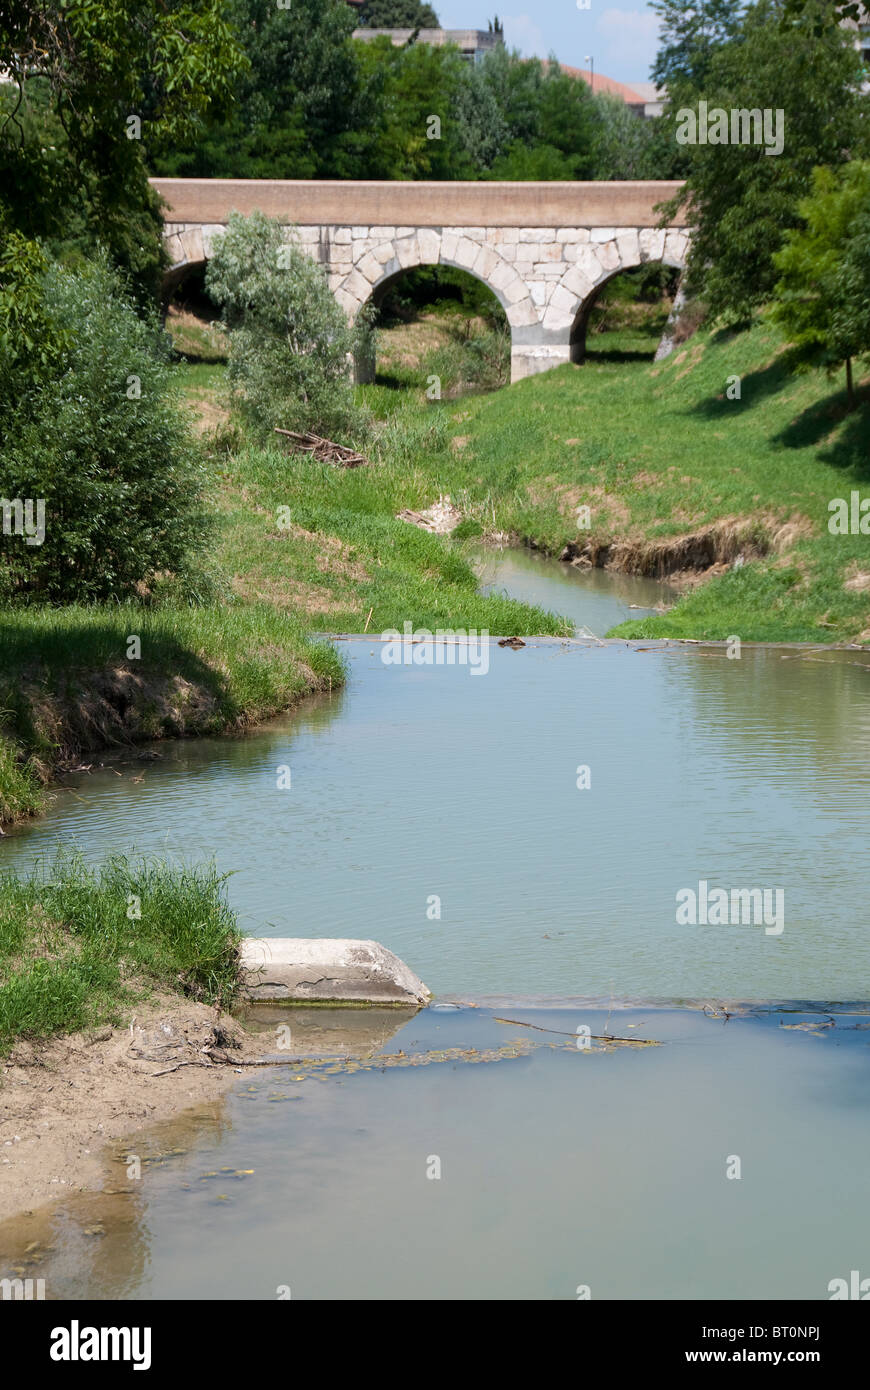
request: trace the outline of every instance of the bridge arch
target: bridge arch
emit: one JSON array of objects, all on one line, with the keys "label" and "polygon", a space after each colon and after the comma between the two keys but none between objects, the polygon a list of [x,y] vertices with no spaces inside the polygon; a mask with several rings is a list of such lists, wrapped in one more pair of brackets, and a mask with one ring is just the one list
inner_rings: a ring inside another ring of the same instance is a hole
[{"label": "bridge arch", "polygon": [[586,338],[590,317],[605,287],[624,272],[638,269],[643,266],[657,264],[681,271],[686,267],[687,239],[682,233],[677,239],[672,233],[651,229],[649,234],[642,233],[635,238],[626,238],[622,246],[619,264],[614,267],[610,265],[589,276],[580,286],[572,306],[573,318],[569,334],[570,360],[576,364],[585,360]]},{"label": "bridge arch", "polygon": [[[510,328],[513,345],[515,331],[536,320],[528,287],[516,270],[496,249],[458,234],[427,228],[394,240],[385,238],[363,256],[347,275],[330,277],[330,282],[337,300],[352,320],[366,304],[378,305],[389,287],[407,271],[422,267],[446,266],[462,271],[486,286],[502,306]],[[370,358],[356,363],[356,378],[359,383],[374,380],[374,360]]]},{"label": "bridge arch", "polygon": [[[678,183],[651,182],[547,183],[377,183],[161,179],[152,181],[168,206],[165,238],[171,264],[170,278],[182,279],[186,268],[209,258],[214,235],[222,231],[231,208],[246,214],[258,209],[282,222],[308,253],[322,265],[337,300],[351,318],[399,271],[438,264],[462,269],[486,284],[503,306],[511,330],[511,381],[580,358],[582,341],[579,330],[600,287],[616,273],[654,259],[680,268],[685,264],[689,234],[679,213],[668,228],[659,227],[658,208],[681,190]],[[347,210],[352,208],[359,224],[348,223]]]}]

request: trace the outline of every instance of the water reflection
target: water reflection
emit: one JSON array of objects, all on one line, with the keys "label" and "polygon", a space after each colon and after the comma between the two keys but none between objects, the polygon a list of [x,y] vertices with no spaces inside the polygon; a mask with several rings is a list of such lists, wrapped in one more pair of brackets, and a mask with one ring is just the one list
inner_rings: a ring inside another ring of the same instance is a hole
[{"label": "water reflection", "polygon": [[[523,1298],[575,1300],[577,1285],[588,1284],[594,1298],[826,1298],[828,1281],[861,1266],[861,1215],[866,1205],[863,1155],[870,1140],[866,1015],[839,1013],[827,1029],[818,1015],[784,1014],[718,1019],[693,1011],[622,1010],[611,1016],[578,1008],[539,1013],[516,1005],[505,1023],[483,1011],[423,1011],[386,1046],[390,1056],[434,1055],[430,1065],[300,1073],[294,1066],[245,1076],[223,1105],[136,1138],[137,1149],[152,1156],[135,1194],[80,1197],[0,1229],[2,1266],[19,1263],[35,1238],[46,1242],[27,1268],[46,1280],[48,1297],[272,1299],[286,1286],[294,1299]],[[585,1024],[593,1032],[657,1039],[658,1047],[604,1052],[578,1050],[575,1030]],[[494,1050],[500,1060],[465,1066],[455,1049]],[[742,1180],[726,1180],[726,1164],[738,1155]],[[426,1177],[438,1157],[441,1178]]]}]

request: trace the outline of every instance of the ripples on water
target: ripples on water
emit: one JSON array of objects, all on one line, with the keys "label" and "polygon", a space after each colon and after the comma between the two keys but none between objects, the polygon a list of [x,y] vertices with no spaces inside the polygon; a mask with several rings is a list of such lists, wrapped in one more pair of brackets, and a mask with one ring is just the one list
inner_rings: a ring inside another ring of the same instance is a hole
[{"label": "ripples on water", "polygon": [[[359,639],[344,644],[350,668],[349,688],[247,738],[160,745],[161,761],[78,777],[48,816],[2,841],[1,862],[20,866],[64,841],[76,842],[94,860],[128,846],[195,859],[215,855],[247,931],[268,935],[373,937],[397,951],[437,993],[479,995],[847,999],[870,998],[870,950],[865,920],[870,768],[869,671],[857,664],[808,660],[791,651],[747,649],[734,661],[721,649],[565,645],[553,640],[514,651],[493,646],[488,675],[472,677],[466,667],[385,667],[378,646]],[[676,893],[703,880],[711,886],[785,888],[785,929],[778,937],[754,926],[677,926]],[[292,788],[277,789],[277,768],[292,768]],[[579,765],[591,768],[591,789],[576,789]],[[440,898],[440,920],[426,915],[432,897]]]}]

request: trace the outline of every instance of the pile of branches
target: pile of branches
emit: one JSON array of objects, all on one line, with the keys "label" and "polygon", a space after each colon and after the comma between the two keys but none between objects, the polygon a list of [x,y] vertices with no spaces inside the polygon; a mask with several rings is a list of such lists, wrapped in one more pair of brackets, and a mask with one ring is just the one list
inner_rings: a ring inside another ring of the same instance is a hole
[{"label": "pile of branches", "polygon": [[275,432],[288,438],[296,450],[309,453],[318,461],[327,462],[339,467],[353,468],[368,464],[368,459],[363,455],[346,446],[341,445],[311,433],[299,433],[275,427]]}]

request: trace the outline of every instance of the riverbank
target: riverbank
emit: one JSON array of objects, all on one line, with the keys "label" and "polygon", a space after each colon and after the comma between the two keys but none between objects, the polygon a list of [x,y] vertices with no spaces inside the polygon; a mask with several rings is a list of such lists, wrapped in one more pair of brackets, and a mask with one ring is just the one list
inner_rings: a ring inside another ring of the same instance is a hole
[{"label": "riverbank", "polygon": [[[491,394],[429,402],[424,377],[407,368],[399,391],[383,380],[360,391],[382,422],[371,449],[372,467],[345,471],[275,450],[240,449],[226,463],[222,494],[227,519],[223,554],[240,592],[279,602],[298,601],[314,620],[335,630],[390,627],[407,617],[421,625],[482,625],[505,632],[509,625],[476,603],[458,543],[473,536],[529,545],[554,558],[674,581],[685,593],[671,611],[623,624],[609,635],[755,641],[870,642],[870,561],[866,535],[830,533],[831,503],[866,488],[870,414],[865,380],[857,412],[846,414],[844,395],[822,371],[793,378],[784,369],[784,341],[764,321],[747,333],[698,333],[662,364],[635,359],[616,334],[612,353],[601,334],[587,363],[558,369]],[[423,511],[446,494],[463,517],[452,544],[395,520],[402,510]],[[279,505],[289,508],[293,523],[280,541],[264,530],[262,518]],[[519,632],[559,630],[552,620],[528,615]],[[197,405],[206,409],[209,394],[197,367]],[[211,367],[213,393],[222,369]]]},{"label": "riverbank", "polygon": [[240,933],[225,898],[223,881],[213,868],[172,868],[155,861],[134,863],[117,856],[95,871],[78,858],[65,858],[27,877],[0,876],[0,1139],[0,1217],[46,1201],[60,1189],[83,1190],[100,1184],[103,1144],[156,1119],[167,1119],[194,1104],[220,1096],[237,1073],[225,1063],[260,1055],[260,1044],[225,1017],[238,992]]},{"label": "riverbank", "polygon": [[[129,1142],[138,1132],[220,1098],[237,1082],[245,1064],[261,1055],[262,1039],[245,1031],[215,1007],[160,991],[144,1002],[115,1009],[115,1023],[37,1041],[21,1039],[3,1060],[0,1091],[0,1220],[35,1209],[58,1196],[104,1188],[107,1144],[123,1139]],[[128,1192],[136,1192],[136,1166],[119,1169]]]},{"label": "riverbank", "polygon": [[25,875],[2,874],[0,885],[0,1057],[23,1038],[35,1042],[79,1030],[119,1025],[122,1008],[143,1003],[154,990],[167,991],[220,1008],[230,1007],[238,990],[241,932],[226,900],[224,879],[213,866],[185,867],[144,859],[134,861],[116,853],[97,869],[86,864],[80,855],[65,854]]},{"label": "riverbank", "polygon": [[293,612],[267,604],[251,603],[197,608],[125,605],[5,608],[0,630],[0,825],[37,814],[44,808],[47,784],[57,772],[101,751],[159,739],[220,734],[238,734],[289,707],[305,695],[339,687],[345,678],[341,657],[328,645],[310,640],[306,623]]},{"label": "riverbank", "polygon": [[[467,544],[515,542],[575,564],[671,580],[684,594],[668,612],[638,617],[611,629],[611,635],[775,642],[870,642],[870,563],[866,535],[830,533],[830,503],[861,493],[870,431],[866,383],[860,408],[850,415],[825,374],[786,375],[780,336],[765,323],[744,334],[699,333],[662,365],[638,359],[618,333],[598,335],[585,365],[567,366],[490,394],[430,402],[422,373],[406,362],[398,391],[388,377],[359,391],[378,419],[366,467],[342,470],[281,447],[253,448],[229,430],[221,405],[222,363],[185,364],[187,395],[211,463],[221,524],[218,559],[231,591],[221,605],[188,609],[162,607],[25,609],[3,615],[0,727],[0,824],[36,814],[44,807],[44,788],[57,770],[106,747],[151,738],[238,732],[343,679],[339,657],[310,638],[311,631],[377,631],[404,627],[486,629],[494,633],[567,634],[571,622],[543,609],[479,591]],[[422,513],[446,496],[462,518],[449,540],[399,519],[400,513]],[[141,656],[127,656],[130,636],[141,637]]]}]

